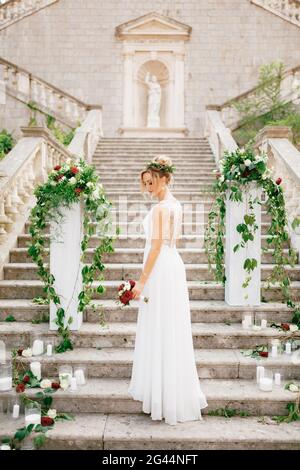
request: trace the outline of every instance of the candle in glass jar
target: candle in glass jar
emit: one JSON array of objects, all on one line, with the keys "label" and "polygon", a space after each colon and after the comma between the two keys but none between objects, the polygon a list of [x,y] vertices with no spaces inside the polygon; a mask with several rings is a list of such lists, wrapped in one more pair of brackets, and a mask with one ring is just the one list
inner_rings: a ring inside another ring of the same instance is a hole
[{"label": "candle in glass jar", "polygon": [[279,373],[275,373],[274,377],[275,383],[275,385],[281,385],[281,374]]},{"label": "candle in glass jar", "polygon": [[11,450],[11,447],[7,444],[3,444],[0,446],[0,450]]},{"label": "candle in glass jar", "polygon": [[12,417],[15,419],[17,419],[19,417],[20,407],[18,404],[14,404],[13,409]]},{"label": "candle in glass jar", "polygon": [[272,378],[266,377],[261,377],[259,383],[259,389],[263,391],[272,391],[272,388],[273,382]]},{"label": "candle in glass jar", "polygon": [[0,391],[8,391],[12,389],[12,377],[1,377],[0,380]]},{"label": "candle in glass jar", "polygon": [[266,319],[262,319],[261,322],[261,328],[264,329],[267,327],[267,320]]},{"label": "candle in glass jar", "polygon": [[28,426],[30,424],[41,424],[41,415],[38,413],[33,413],[25,416],[25,425]]},{"label": "candle in glass jar", "polygon": [[76,391],[78,389],[77,385],[77,381],[76,377],[72,377],[71,379],[70,390],[72,391]]},{"label": "candle in glass jar", "polygon": [[289,342],[285,343],[285,353],[287,354],[291,354],[291,348],[292,350],[291,345],[291,344],[292,343]]},{"label": "candle in glass jar", "polygon": [[44,344],[42,340],[37,339],[35,340],[34,340],[32,348],[32,355],[34,356],[38,356],[43,354],[44,350]]},{"label": "candle in glass jar", "polygon": [[258,366],[257,365],[256,372],[257,383],[259,383],[260,379],[260,378],[264,377],[264,367],[262,366]]},{"label": "candle in glass jar", "polygon": [[39,381],[41,378],[41,366],[40,362],[36,361],[35,362],[31,362],[30,366],[31,372],[32,370],[33,376],[34,374]]},{"label": "candle in glass jar", "polygon": [[52,356],[52,353],[53,349],[52,344],[48,344],[47,347],[47,356]]},{"label": "candle in glass jar", "polygon": [[272,345],[271,356],[273,357],[277,357],[278,353],[278,349],[276,344],[274,345]]},{"label": "candle in glass jar", "polygon": [[77,369],[74,374],[77,382],[77,385],[84,385],[86,383],[84,373],[85,372],[81,369]]}]

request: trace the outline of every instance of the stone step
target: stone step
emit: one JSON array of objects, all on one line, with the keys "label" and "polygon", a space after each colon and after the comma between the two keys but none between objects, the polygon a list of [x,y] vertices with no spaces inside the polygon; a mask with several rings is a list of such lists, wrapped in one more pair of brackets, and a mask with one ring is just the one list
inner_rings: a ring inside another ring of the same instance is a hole
[{"label": "stone step", "polygon": [[[191,323],[194,348],[205,349],[249,349],[261,344],[271,345],[271,340],[275,338],[280,338],[289,337],[289,334],[285,333],[274,328],[268,327],[263,330],[243,329],[241,323],[228,325],[221,323]],[[114,322],[103,326],[91,323],[83,323],[79,331],[71,332],[71,338],[75,348],[95,348],[118,347],[132,348],[135,346],[136,324],[132,322]],[[0,325],[0,334],[2,339],[6,343],[6,347],[10,349],[15,348],[29,347],[32,343],[33,335],[37,335],[46,342],[50,342],[55,345],[59,344],[59,339],[56,331],[49,331],[49,324],[43,323],[35,325],[25,322],[11,322],[13,323],[2,322]],[[294,334],[294,338],[300,338],[300,330]]]},{"label": "stone step", "polygon": [[[224,301],[204,301],[190,300],[191,320],[192,323],[241,323],[244,313],[249,311],[248,306],[242,307],[235,307],[227,305]],[[95,312],[91,306],[87,308],[83,315],[84,322],[95,323],[99,323],[99,311],[102,307],[106,323],[118,322],[137,322],[138,308],[139,303],[136,301],[132,301],[131,305],[124,309],[117,305],[114,300],[108,300],[102,299],[93,301],[97,308]],[[0,321],[4,321],[9,315],[13,315],[18,322],[29,322],[33,319],[40,319],[49,313],[49,305],[39,305],[27,299],[0,299]],[[263,303],[259,306],[253,307],[253,311],[258,319],[265,318],[270,325],[273,322],[289,322],[291,319],[291,310],[286,304],[268,302],[270,303]]]},{"label": "stone step", "polygon": [[[251,358],[245,357],[239,349],[194,349],[195,359],[199,378],[204,379],[239,379],[256,380],[256,367],[258,363],[266,367],[274,373],[279,372],[284,380],[295,380],[300,378],[300,371],[299,364],[294,364],[291,359],[291,355],[282,354],[276,358],[271,358],[258,360]],[[43,377],[58,377],[59,366],[67,364],[71,365],[72,367],[85,366],[89,378],[131,378],[134,353],[134,348],[121,348],[105,347],[101,349],[91,348],[79,348],[49,357],[45,355],[39,357]],[[28,368],[32,358],[18,358],[17,361],[22,363],[24,368]]]},{"label": "stone step", "polygon": [[[79,413],[75,412],[73,421],[57,422],[52,430],[47,432],[47,439],[42,449],[47,450],[125,450],[218,450],[299,450],[300,444],[300,430],[298,422],[284,423],[279,426],[268,417],[263,421],[257,417],[235,417],[231,419],[225,419],[221,417],[212,417],[205,415],[203,419],[190,422],[179,423],[175,426],[166,425],[165,421],[155,421],[147,414],[125,414]],[[13,436],[17,427],[21,429],[24,425],[24,417],[14,420],[4,414],[3,423],[0,430],[0,437]]]},{"label": "stone step", "polygon": [[[260,391],[257,386],[256,381],[242,380],[204,379],[200,381],[202,389],[206,396],[209,405],[201,411],[205,415],[218,408],[230,407],[240,411],[245,411],[254,416],[272,415],[286,415],[286,405],[295,399],[294,394],[284,389],[284,385],[276,388],[272,393]],[[108,378],[90,378],[85,386],[80,387],[77,391],[72,392],[59,389],[52,396],[53,398],[52,407],[58,410],[62,410],[68,413],[116,413],[121,414],[142,413],[142,402],[138,400],[134,400],[129,394],[127,390],[129,386],[130,379]],[[13,391],[10,392],[2,392],[0,396],[0,404],[13,397],[17,394]],[[34,397],[36,390],[27,388],[26,392],[29,397]]]},{"label": "stone step", "polygon": [[[205,190],[200,188],[196,190],[197,191],[192,190],[188,192],[187,191],[173,190],[172,193],[179,201],[184,200],[196,201],[201,200],[207,199],[207,200],[211,201],[213,194],[210,190]],[[129,201],[134,199],[135,200],[139,198],[142,200],[143,196],[140,190],[131,191],[129,190],[124,192],[124,190],[107,190],[106,188],[105,192],[106,196],[111,202],[115,201],[119,201],[122,199],[126,199]],[[148,197],[147,195],[144,197]]]},{"label": "stone step", "polygon": [[[142,263],[105,263],[105,269],[103,273],[106,280],[114,280],[121,279],[125,280],[130,279],[138,279],[142,271],[143,266]],[[35,263],[8,263],[3,265],[5,280],[34,280],[39,279],[38,270],[39,269]],[[209,269],[207,264],[195,264],[190,263],[185,266],[187,281],[214,281],[214,274]],[[295,265],[294,267],[286,266],[286,271],[291,281],[300,281],[300,265]],[[274,265],[262,264],[261,269],[261,277],[264,282],[271,275]],[[99,275],[100,271],[96,271],[95,275]]]},{"label": "stone step", "polygon": [[[116,190],[119,192],[127,193],[127,191],[135,191],[133,190],[139,191],[140,187],[139,181],[135,180],[131,182],[127,180],[127,183],[109,182],[105,182],[107,183],[102,182],[104,189],[106,193]],[[177,182],[172,183],[172,192],[175,196],[175,191],[182,191],[189,187],[191,191],[207,191],[212,190],[213,185],[213,181],[205,183],[201,182],[195,183],[184,184]]]},{"label": "stone step", "polygon": [[[192,178],[188,175],[184,177],[181,175],[176,177],[176,184],[188,184],[192,183],[193,184],[207,182],[213,183],[215,180],[213,174],[207,173],[206,174]],[[118,184],[121,186],[128,184],[128,180],[131,178],[127,171],[125,176],[123,171],[123,176],[115,176],[115,172],[112,177],[111,169],[109,169],[106,177],[102,171],[101,178],[101,183],[105,185],[115,183],[113,184]],[[137,175],[133,175],[131,177],[133,178]]]}]

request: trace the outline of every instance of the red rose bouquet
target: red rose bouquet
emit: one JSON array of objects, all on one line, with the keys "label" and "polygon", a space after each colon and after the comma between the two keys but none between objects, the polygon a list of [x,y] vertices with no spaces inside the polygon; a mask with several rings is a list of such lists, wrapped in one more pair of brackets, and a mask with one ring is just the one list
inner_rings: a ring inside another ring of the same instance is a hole
[{"label": "red rose bouquet", "polygon": [[[132,290],[136,283],[135,281],[131,279],[121,284],[118,288],[118,293],[119,299],[117,302],[119,305],[120,303],[125,306],[129,306],[130,305],[130,301],[133,299],[133,295]],[[140,297],[143,301],[147,303],[149,300],[147,297],[141,296]]]}]

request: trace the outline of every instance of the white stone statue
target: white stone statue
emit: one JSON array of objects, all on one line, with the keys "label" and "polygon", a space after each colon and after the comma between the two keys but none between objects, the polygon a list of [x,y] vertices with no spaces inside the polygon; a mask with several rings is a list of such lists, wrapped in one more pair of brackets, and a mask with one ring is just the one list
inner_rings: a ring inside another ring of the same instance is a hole
[{"label": "white stone statue", "polygon": [[152,74],[152,75],[148,72],[145,79],[145,83],[148,85],[148,108],[147,123],[147,127],[160,127],[160,117],[161,95],[161,87],[157,80],[156,76]]}]

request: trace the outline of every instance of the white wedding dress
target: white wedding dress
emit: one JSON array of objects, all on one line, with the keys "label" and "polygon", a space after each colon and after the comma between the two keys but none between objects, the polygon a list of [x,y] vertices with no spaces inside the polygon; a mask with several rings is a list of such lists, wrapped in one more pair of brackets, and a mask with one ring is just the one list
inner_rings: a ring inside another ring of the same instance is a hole
[{"label": "white wedding dress", "polygon": [[143,412],[150,413],[153,420],[160,420],[165,419],[165,423],[172,425],[182,422],[202,419],[201,410],[207,406],[206,398],[200,387],[196,365],[192,337],[190,308],[185,266],[176,246],[176,239],[180,238],[182,231],[182,206],[178,200],[171,195],[150,209],[142,223],[145,232],[146,240],[143,262],[144,267],[150,249],[154,218],[153,211],[159,205],[168,210],[169,218],[165,218],[168,222],[169,237],[164,239],[162,247],[147,281],[141,295],[149,298],[149,302],[145,303],[142,299],[138,300],[139,304],[132,374],[128,392],[135,399],[143,402]]}]

